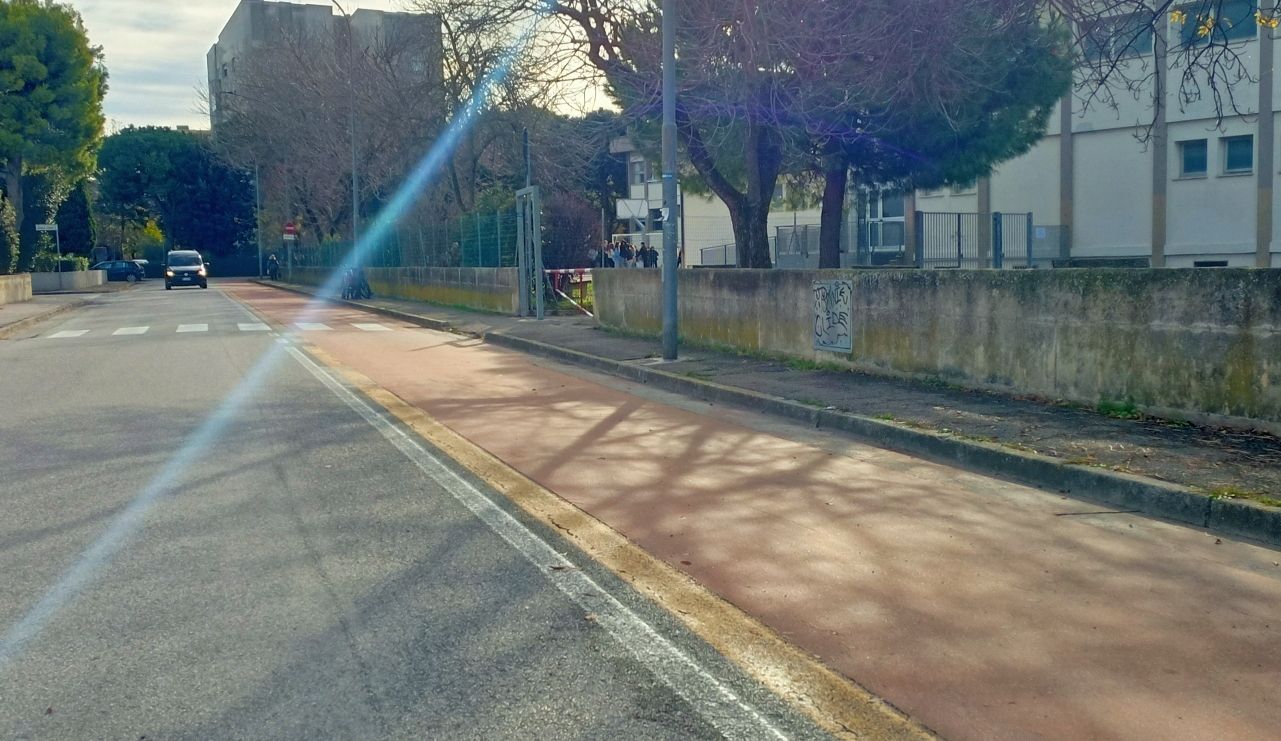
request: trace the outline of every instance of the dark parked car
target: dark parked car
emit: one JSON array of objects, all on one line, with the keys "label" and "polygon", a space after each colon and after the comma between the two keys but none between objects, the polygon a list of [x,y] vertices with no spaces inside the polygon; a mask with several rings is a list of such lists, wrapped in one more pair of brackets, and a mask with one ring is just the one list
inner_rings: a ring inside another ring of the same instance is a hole
[{"label": "dark parked car", "polygon": [[145,270],[134,261],[126,260],[104,261],[95,265],[90,269],[106,271],[108,281],[124,281],[132,283],[145,279]]},{"label": "dark parked car", "polygon": [[175,286],[194,286],[198,285],[203,289],[207,289],[207,266],[199,252],[192,250],[170,251],[167,256],[165,268],[165,290],[170,290]]}]

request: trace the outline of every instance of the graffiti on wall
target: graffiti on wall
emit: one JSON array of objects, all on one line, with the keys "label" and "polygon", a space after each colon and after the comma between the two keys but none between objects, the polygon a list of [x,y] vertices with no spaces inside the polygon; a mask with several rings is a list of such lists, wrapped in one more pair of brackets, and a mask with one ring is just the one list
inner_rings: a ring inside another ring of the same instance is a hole
[{"label": "graffiti on wall", "polygon": [[833,281],[813,281],[813,302],[815,319],[814,330],[815,350],[847,353],[852,351],[852,281],[833,280]]}]

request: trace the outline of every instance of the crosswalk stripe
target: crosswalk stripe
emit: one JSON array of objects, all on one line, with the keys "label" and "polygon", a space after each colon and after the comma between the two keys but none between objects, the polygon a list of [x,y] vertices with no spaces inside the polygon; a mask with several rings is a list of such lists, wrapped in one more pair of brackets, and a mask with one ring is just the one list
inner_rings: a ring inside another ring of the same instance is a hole
[{"label": "crosswalk stripe", "polygon": [[83,336],[89,333],[90,330],[68,330],[66,331],[62,331],[49,335],[48,339],[58,339],[75,338]]},{"label": "crosswalk stripe", "polygon": [[139,327],[127,327],[119,329],[112,333],[115,336],[120,336],[141,335],[145,334],[149,331],[149,327],[145,326]]},{"label": "crosswalk stripe", "polygon": [[268,325],[261,323],[240,323],[238,326],[239,330],[243,332],[258,332],[269,331]]},{"label": "crosswalk stripe", "polygon": [[304,331],[332,331],[330,327],[322,323],[299,322],[295,326]]},{"label": "crosswalk stripe", "polygon": [[178,326],[177,333],[199,333],[208,332],[209,328],[209,324],[184,324]]},{"label": "crosswalk stripe", "polygon": [[354,323],[352,326],[363,331],[370,332],[387,332],[392,331],[390,328],[380,324],[372,323]]}]

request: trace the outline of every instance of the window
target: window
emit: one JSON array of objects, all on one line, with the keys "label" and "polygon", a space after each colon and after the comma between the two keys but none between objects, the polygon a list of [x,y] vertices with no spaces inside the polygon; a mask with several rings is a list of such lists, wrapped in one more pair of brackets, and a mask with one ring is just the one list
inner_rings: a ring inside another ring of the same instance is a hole
[{"label": "window", "polygon": [[1243,136],[1226,137],[1221,140],[1223,149],[1223,170],[1225,174],[1241,174],[1253,172],[1253,136],[1247,135]]},{"label": "window", "polygon": [[1152,54],[1154,41],[1153,19],[1150,14],[1139,13],[1100,20],[1094,23],[1084,34],[1083,45],[1086,58],[1091,61],[1104,61]]},{"label": "window", "polygon": [[882,218],[887,219],[900,218],[904,218],[904,201],[903,194],[897,191],[891,192],[887,191],[882,194],[883,211]]},{"label": "window", "polygon": [[631,183],[634,185],[643,185],[649,180],[649,170],[647,161],[642,160],[634,160],[630,163],[631,169]]},{"label": "window", "polygon": [[1181,166],[1180,171],[1180,177],[1204,177],[1208,171],[1207,141],[1202,139],[1180,142],[1178,146]]},{"label": "window", "polygon": [[1257,24],[1254,17],[1257,6],[1255,0],[1221,0],[1221,2],[1202,2],[1184,6],[1180,9],[1184,15],[1180,37],[1182,43],[1186,45],[1211,42],[1219,43],[1252,39],[1257,37]]}]

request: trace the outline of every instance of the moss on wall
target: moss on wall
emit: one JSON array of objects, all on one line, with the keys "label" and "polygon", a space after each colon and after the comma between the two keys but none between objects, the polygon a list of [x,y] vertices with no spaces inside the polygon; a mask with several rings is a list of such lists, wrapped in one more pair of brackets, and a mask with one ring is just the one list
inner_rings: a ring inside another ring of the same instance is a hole
[{"label": "moss on wall", "polygon": [[[1281,385],[1274,365],[1281,361],[1281,271],[1074,269],[1030,271],[931,271],[897,270],[788,271],[712,270],[682,271],[680,278],[681,332],[690,342],[814,360],[808,287],[815,279],[845,279],[853,282],[853,350],[845,360],[854,368],[1079,401],[1093,405],[1101,399],[1127,399],[1144,406],[1199,414],[1281,421]],[[654,335],[661,329],[660,281],[648,271],[603,271],[596,284],[601,324]]]}]

